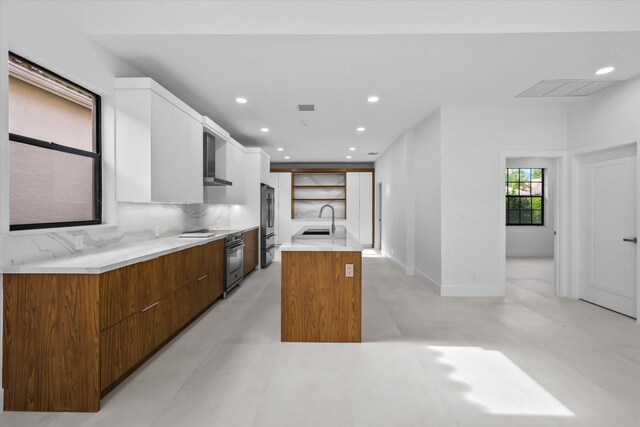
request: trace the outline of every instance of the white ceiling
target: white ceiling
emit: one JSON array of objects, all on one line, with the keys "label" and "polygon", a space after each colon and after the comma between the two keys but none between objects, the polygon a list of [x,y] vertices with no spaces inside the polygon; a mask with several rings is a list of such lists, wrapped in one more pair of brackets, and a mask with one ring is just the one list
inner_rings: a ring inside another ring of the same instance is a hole
[{"label": "white ceiling", "polygon": [[[367,152],[382,152],[406,129],[418,123],[439,105],[456,104],[555,102],[571,102],[563,99],[541,101],[514,97],[543,79],[590,79],[597,68],[611,64],[616,65],[616,71],[602,79],[626,79],[640,74],[640,37],[638,33],[590,33],[584,34],[383,36],[95,36],[98,42],[125,59],[145,74],[155,79],[200,112],[211,117],[243,144],[263,147],[276,162],[289,155],[292,161],[344,161],[346,155],[353,154],[353,161],[369,161],[373,159]],[[296,110],[297,103],[314,103],[318,111],[301,113]],[[371,93],[380,96],[378,104],[369,104],[366,99]],[[250,101],[242,106],[234,101],[240,95]],[[355,132],[357,126],[367,127],[364,133]],[[266,126],[271,130],[267,135],[259,130]],[[275,147],[285,147],[285,152],[276,152]],[[350,153],[347,147],[356,147],[357,151]],[[300,125],[302,120],[309,121],[307,126]]]},{"label": "white ceiling", "polygon": [[[614,64],[615,72],[595,79],[627,79],[640,74],[640,35],[637,18],[624,19],[629,10],[616,7],[638,7],[638,2],[544,2],[545,11],[538,2],[495,3],[495,2],[393,2],[403,7],[389,7],[389,2],[223,2],[197,3],[204,9],[180,7],[174,2],[160,3],[152,9],[139,2],[117,3],[125,11],[105,2],[90,2],[85,15],[85,30],[94,40],[167,88],[200,112],[211,117],[245,145],[263,147],[277,163],[290,155],[290,161],[345,161],[348,154],[352,161],[374,161],[368,152],[383,152],[404,130],[419,123],[440,105],[465,104],[511,104],[583,102],[575,99],[526,99],[514,97],[544,79],[593,79],[595,69]],[[234,6],[245,13],[230,25],[229,21],[201,18],[205,10],[213,18],[236,12]],[[329,20],[342,10],[347,11],[358,21],[352,26],[340,19]],[[445,34],[446,22],[420,28],[421,22],[435,22],[434,17],[451,21],[452,34]],[[298,103],[315,103],[317,112],[301,113],[295,108]],[[417,34],[402,33],[403,22],[410,22]],[[513,33],[514,22],[526,26],[529,32]],[[381,98],[378,104],[368,104],[366,98],[374,93]],[[482,17],[476,8],[486,5],[492,13]],[[323,14],[322,26],[307,11]],[[377,34],[366,35],[373,23],[380,28]],[[250,100],[242,106],[234,101],[238,95]],[[363,134],[354,130],[359,126],[367,127]],[[267,126],[271,131],[265,135],[259,129]],[[454,17],[465,17],[463,26]],[[565,15],[575,13],[572,23]],[[418,12],[426,19],[414,19]],[[258,18],[270,14],[271,20]],[[473,17],[465,13],[475,9]],[[594,28],[591,32],[574,32]]]}]

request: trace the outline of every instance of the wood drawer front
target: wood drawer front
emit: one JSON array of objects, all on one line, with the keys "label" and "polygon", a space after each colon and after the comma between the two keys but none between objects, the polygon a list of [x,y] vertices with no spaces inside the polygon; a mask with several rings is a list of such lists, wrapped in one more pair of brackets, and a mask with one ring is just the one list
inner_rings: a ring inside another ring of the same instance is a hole
[{"label": "wood drawer front", "polygon": [[100,375],[101,391],[103,391],[115,381],[123,375],[144,357],[144,317],[142,313],[138,312],[106,330],[102,331],[100,337]]},{"label": "wood drawer front", "polygon": [[259,250],[258,245],[259,241],[258,236],[258,229],[256,229],[244,233],[245,250],[251,251],[252,250]]},{"label": "wood drawer front", "polygon": [[244,252],[243,268],[243,272],[245,276],[251,273],[256,267],[258,263],[258,254],[257,250],[249,250]]},{"label": "wood drawer front", "polygon": [[177,330],[176,303],[175,293],[174,293],[136,313],[106,330],[101,332],[100,342],[101,354],[100,360],[101,380],[101,391],[104,390],[152,352]]},{"label": "wood drawer front", "polygon": [[184,287],[176,292],[177,318],[177,327],[180,328],[186,324],[210,303],[211,293],[209,283],[209,276],[206,276],[204,279],[195,281]]},{"label": "wood drawer front", "polygon": [[186,284],[180,281],[184,267],[184,253],[180,251],[148,261],[135,264],[105,273],[100,276],[100,319],[101,331],[108,328],[155,302],[167,296]]},{"label": "wood drawer front", "polygon": [[188,284],[193,282],[206,275],[209,270],[206,265],[206,258],[209,243],[204,245],[201,245],[182,251],[184,256],[183,263],[184,269],[181,273],[180,281],[184,284]]},{"label": "wood drawer front", "polygon": [[216,272],[224,269],[225,251],[225,244],[224,240],[218,240],[205,245],[205,259],[204,257],[205,268],[207,272]]},{"label": "wood drawer front", "polygon": [[151,272],[157,264],[152,261],[136,264],[107,272],[100,276],[100,319],[101,331],[110,327],[145,307],[146,296],[144,295],[145,289],[152,281],[155,275]]},{"label": "wood drawer front", "polygon": [[209,290],[209,303],[213,302],[221,296],[224,292],[224,271],[221,267],[209,274],[209,284],[208,282]]}]

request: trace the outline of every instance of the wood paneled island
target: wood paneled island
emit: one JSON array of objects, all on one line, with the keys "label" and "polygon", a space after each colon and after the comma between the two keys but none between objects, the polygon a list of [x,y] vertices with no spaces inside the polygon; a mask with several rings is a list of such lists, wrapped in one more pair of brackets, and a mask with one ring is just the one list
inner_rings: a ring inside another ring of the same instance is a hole
[{"label": "wood paneled island", "polygon": [[338,227],[334,235],[327,236],[307,235],[303,234],[311,227],[305,227],[292,237],[292,242],[281,245],[282,264],[281,293],[281,342],[361,342],[361,319],[362,249],[360,243],[349,234],[344,227]]}]

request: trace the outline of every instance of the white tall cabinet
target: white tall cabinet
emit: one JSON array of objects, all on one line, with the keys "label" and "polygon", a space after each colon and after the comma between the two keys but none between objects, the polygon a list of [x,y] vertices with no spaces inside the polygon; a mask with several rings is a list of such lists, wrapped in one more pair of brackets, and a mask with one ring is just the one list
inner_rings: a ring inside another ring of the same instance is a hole
[{"label": "white tall cabinet", "polygon": [[[336,220],[336,224],[345,226],[350,233],[366,247],[373,244],[372,214],[373,204],[373,172],[348,172],[346,175],[347,189],[346,199],[347,219]],[[330,220],[328,216],[316,220],[291,220],[291,196],[292,174],[288,172],[273,172],[269,179],[270,185],[276,189],[276,243],[280,244],[290,241],[292,235],[307,225],[326,225]]]},{"label": "white tall cabinet", "polygon": [[278,229],[279,235],[276,240],[279,243],[291,242],[292,231],[291,208],[291,173],[285,172],[283,173],[278,173],[278,187],[279,193],[277,198],[278,212]]},{"label": "white tall cabinet", "polygon": [[116,131],[116,173],[117,197],[118,201],[153,202],[203,203],[203,183],[202,116],[153,80],[149,78],[120,78],[115,81]]},{"label": "white tall cabinet", "polygon": [[373,172],[364,172],[358,173],[359,183],[359,240],[363,246],[373,246],[373,205],[374,201],[373,190]]}]

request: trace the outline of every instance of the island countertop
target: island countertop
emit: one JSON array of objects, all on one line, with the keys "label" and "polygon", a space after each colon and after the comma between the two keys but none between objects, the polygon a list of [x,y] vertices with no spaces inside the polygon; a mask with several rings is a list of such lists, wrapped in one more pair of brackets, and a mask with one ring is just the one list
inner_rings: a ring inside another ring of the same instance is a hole
[{"label": "island countertop", "polygon": [[[133,264],[149,260],[178,251],[222,239],[231,234],[231,230],[215,229],[216,235],[208,238],[181,238],[177,236],[165,237],[124,244],[117,244],[61,257],[53,258],[16,265],[3,267],[3,274],[99,274]],[[237,228],[232,231],[246,232],[258,228],[258,226]]]},{"label": "island countertop", "polygon": [[359,241],[348,232],[344,226],[340,226],[336,227],[336,233],[332,236],[303,236],[304,232],[310,229],[325,228],[327,227],[305,226],[293,236],[291,242],[283,243],[280,247],[280,251],[321,251],[344,252],[362,252],[362,247]]}]

